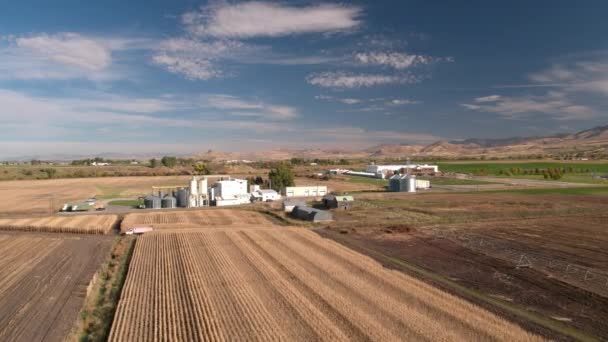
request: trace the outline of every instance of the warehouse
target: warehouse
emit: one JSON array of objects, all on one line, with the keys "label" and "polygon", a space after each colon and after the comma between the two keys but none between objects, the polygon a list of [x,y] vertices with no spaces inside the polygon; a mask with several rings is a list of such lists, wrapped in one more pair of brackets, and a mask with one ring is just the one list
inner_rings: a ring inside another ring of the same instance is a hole
[{"label": "warehouse", "polygon": [[412,174],[426,174],[433,175],[439,172],[438,165],[418,164],[390,165],[378,165],[372,164],[367,166],[366,172],[375,174],[379,178],[383,179],[396,173],[402,173],[406,174],[408,171]]},{"label": "warehouse", "polygon": [[345,209],[350,209],[354,201],[354,197],[345,195],[339,196],[331,194],[323,197],[323,203],[326,208],[330,209],[334,208]]},{"label": "warehouse", "polygon": [[333,220],[332,215],[330,212],[317,209],[306,206],[296,206],[291,213],[294,218],[296,218],[313,222],[317,222],[328,221]]},{"label": "warehouse", "polygon": [[297,186],[293,187],[286,187],[283,192],[284,197],[321,197],[327,194],[327,186]]}]

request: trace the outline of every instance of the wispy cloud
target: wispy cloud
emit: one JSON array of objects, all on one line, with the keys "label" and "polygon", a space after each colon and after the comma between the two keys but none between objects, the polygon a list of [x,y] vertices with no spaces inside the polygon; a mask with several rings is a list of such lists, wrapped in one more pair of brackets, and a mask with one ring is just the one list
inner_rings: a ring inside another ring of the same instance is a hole
[{"label": "wispy cloud", "polygon": [[[608,64],[602,59],[584,59],[573,61],[553,64],[549,68],[528,74],[529,84],[509,85],[498,86],[493,89],[508,88],[550,88],[550,90],[538,95],[508,96],[495,94],[487,96],[475,98],[472,103],[460,104],[465,108],[472,110],[499,114],[506,118],[513,119],[522,119],[541,115],[558,120],[583,120],[596,117],[602,113],[596,105],[602,101],[600,99],[608,97]],[[588,102],[591,96],[599,98],[592,102]]]},{"label": "wispy cloud", "polygon": [[243,99],[235,96],[225,95],[210,95],[205,98],[205,105],[213,108],[225,110],[232,115],[241,116],[251,116],[264,118],[274,120],[284,120],[293,119],[298,116],[298,112],[296,108],[288,106],[268,104],[262,101],[252,101]]},{"label": "wispy cloud", "polygon": [[306,79],[309,84],[322,87],[331,88],[353,88],[368,87],[380,85],[395,84],[412,84],[421,82],[421,78],[413,75],[393,75],[371,74],[359,74],[347,72],[323,72],[309,75]]},{"label": "wispy cloud", "polygon": [[354,55],[355,60],[362,65],[366,65],[387,66],[398,70],[402,70],[419,65],[423,65],[431,63],[432,59],[431,57],[420,55],[413,55],[405,53],[393,52],[359,52]]},{"label": "wispy cloud", "polygon": [[494,95],[474,99],[475,104],[460,104],[465,108],[472,110],[491,113],[496,113],[508,119],[524,119],[535,115],[542,114],[552,117],[558,120],[580,120],[594,117],[596,114],[595,110],[587,106],[577,104],[571,100],[563,92],[549,92],[545,95],[537,96],[507,97]]},{"label": "wispy cloud", "polygon": [[201,7],[201,10],[185,13],[182,17],[182,22],[192,34],[199,36],[208,36],[222,38],[276,37],[297,34],[335,32],[350,30],[357,28],[360,24],[361,8],[354,6],[335,4],[323,4],[303,6],[292,6],[282,3],[252,1],[238,4],[223,3]]}]

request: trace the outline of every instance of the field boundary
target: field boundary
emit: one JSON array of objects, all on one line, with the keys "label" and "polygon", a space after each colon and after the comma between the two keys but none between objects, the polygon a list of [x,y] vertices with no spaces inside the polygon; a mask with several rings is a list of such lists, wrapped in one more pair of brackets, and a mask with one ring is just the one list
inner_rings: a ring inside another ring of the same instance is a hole
[{"label": "field boundary", "polygon": [[120,298],[136,243],[136,238],[130,237],[118,237],[112,249],[105,262],[94,276],[89,285],[83,307],[80,312],[79,317],[70,335],[66,340],[73,341],[107,341],[114,318],[117,306]]},{"label": "field boundary", "polygon": [[337,234],[324,231],[315,230],[316,233],[323,237],[336,241],[345,246],[361,252],[377,260],[382,264],[394,267],[398,269],[410,272],[419,278],[429,281],[433,284],[437,285],[461,297],[474,300],[498,309],[520,319],[531,322],[540,327],[562,335],[582,341],[600,341],[600,339],[575,328],[554,320],[548,319],[538,314],[526,310],[518,306],[507,303],[491,297],[473,289],[468,288],[429,270],[402,259],[386,255],[374,249],[362,246],[361,244],[341,237]]}]

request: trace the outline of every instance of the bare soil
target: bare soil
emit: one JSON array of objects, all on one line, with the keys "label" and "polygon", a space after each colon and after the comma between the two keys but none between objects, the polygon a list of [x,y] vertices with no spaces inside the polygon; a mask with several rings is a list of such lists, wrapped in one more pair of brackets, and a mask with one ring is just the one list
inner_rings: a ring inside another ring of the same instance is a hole
[{"label": "bare soil", "polygon": [[601,338],[608,339],[608,329],[605,323],[608,318],[608,219],[606,198],[589,196],[534,196],[493,194],[451,195],[395,198],[375,198],[350,212],[334,211],[335,222],[320,232],[352,247],[363,247],[386,256],[402,260],[449,279],[460,285],[506,303],[510,303]]}]

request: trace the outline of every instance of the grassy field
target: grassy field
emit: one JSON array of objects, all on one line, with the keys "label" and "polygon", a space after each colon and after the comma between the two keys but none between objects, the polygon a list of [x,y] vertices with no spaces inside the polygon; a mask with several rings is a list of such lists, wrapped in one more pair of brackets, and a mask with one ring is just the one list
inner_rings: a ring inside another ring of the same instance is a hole
[{"label": "grassy field", "polygon": [[143,204],[144,203],[143,200],[139,200],[135,199],[136,200],[114,200],[107,203],[110,205],[118,206],[137,207]]},{"label": "grassy field", "polygon": [[[480,185],[493,184],[493,183],[481,181],[473,180],[451,178],[435,177],[419,177],[419,179],[431,180],[431,185]],[[384,179],[380,179],[364,177],[352,176],[345,176],[348,182],[364,184],[376,185],[381,186],[388,186],[388,180]]]},{"label": "grassy field", "polygon": [[582,188],[566,188],[536,189],[501,190],[495,191],[481,191],[484,193],[501,193],[510,194],[533,195],[567,195],[590,196],[608,196],[608,187],[586,187]]},{"label": "grassy field", "polygon": [[512,168],[530,169],[565,168],[571,167],[575,169],[587,169],[600,173],[608,173],[608,163],[592,163],[570,162],[516,162],[512,163],[440,163],[438,168],[442,171],[449,172],[472,173],[477,170],[483,169],[487,170],[489,174],[498,175],[499,171],[508,171]]}]

